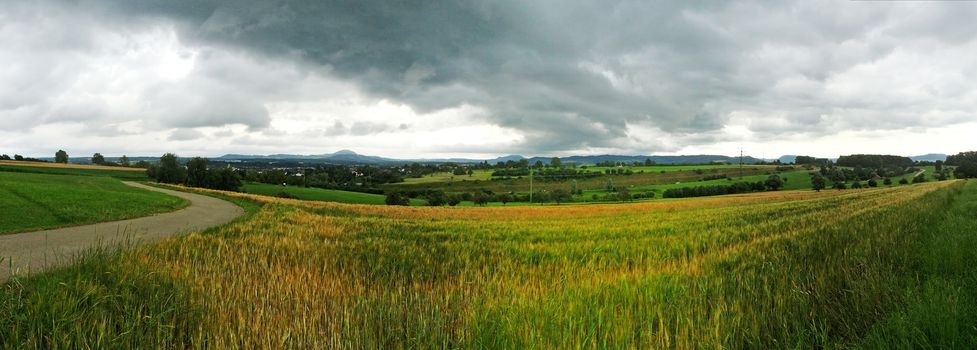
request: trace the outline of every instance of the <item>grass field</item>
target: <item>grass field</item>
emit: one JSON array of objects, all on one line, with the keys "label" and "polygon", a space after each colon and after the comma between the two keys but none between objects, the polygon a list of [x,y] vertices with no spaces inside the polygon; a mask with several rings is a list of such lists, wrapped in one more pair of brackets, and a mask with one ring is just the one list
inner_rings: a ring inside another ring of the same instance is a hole
[{"label": "grass field", "polygon": [[0,341],[5,348],[90,347],[441,348],[858,348],[974,348],[977,344],[977,271],[969,267],[977,257],[977,182],[948,181],[887,188],[838,191],[783,191],[637,204],[498,208],[422,208],[352,205],[277,199],[240,194],[225,195],[252,198],[263,205],[250,209],[248,217],[227,226],[123,252],[93,253],[79,265],[7,283],[0,293]]},{"label": "grass field", "polygon": [[7,233],[85,224],[144,216],[151,214],[175,210],[189,204],[184,200],[179,198],[128,186],[113,178],[100,176],[43,174],[39,173],[7,172],[0,168],[0,234]]},{"label": "grass field", "polygon": [[50,163],[9,161],[0,161],[0,172],[12,172],[59,175],[94,176],[106,176],[128,181],[148,181],[149,179],[145,169],[133,168],[113,167],[85,165]]},{"label": "grass field", "polygon": [[[682,182],[663,184],[655,184],[637,185],[629,186],[628,189],[633,193],[653,191],[660,197],[666,189],[689,187],[724,185],[728,185],[739,182],[754,182],[766,180],[769,176],[768,174],[762,174],[760,175],[754,175],[738,177],[731,177],[732,180],[723,179],[688,182]],[[804,170],[795,170],[777,174],[783,179],[787,179],[782,190],[800,190],[812,188],[810,171]],[[593,194],[601,195],[605,195],[609,193],[606,189],[594,189],[590,190],[585,190],[582,195],[576,197],[584,199],[590,198]]]},{"label": "grass field", "polygon": [[[610,167],[590,166],[585,170],[594,171],[603,171],[607,169],[630,169],[635,172],[641,171],[650,172],[661,172],[699,170],[724,169],[738,168],[738,165],[718,164],[709,164],[707,165],[670,165],[632,166]],[[751,168],[757,165],[744,164],[743,168]]]},{"label": "grass field", "polygon": [[[742,169],[728,166],[718,166],[708,169],[695,168],[703,166],[689,166],[689,169],[682,169],[663,172],[653,171],[628,175],[602,175],[594,177],[583,177],[577,180],[578,188],[586,190],[597,190],[605,188],[609,178],[616,186],[631,186],[665,184],[671,184],[677,182],[693,182],[701,180],[706,176],[725,175],[737,177],[766,174],[774,171],[775,167],[771,166],[749,166]],[[416,191],[430,189],[438,189],[447,192],[471,192],[481,190],[489,190],[497,193],[508,192],[528,192],[530,187],[530,181],[528,177],[508,179],[483,180],[462,178],[456,177],[454,182],[435,181],[387,184],[380,187],[387,190]],[[542,190],[568,189],[570,181],[546,181],[536,177],[533,189]]]},{"label": "grass field", "polygon": [[409,184],[420,183],[447,182],[464,180],[468,181],[481,180],[490,180],[492,177],[493,170],[474,170],[472,176],[464,175],[454,175],[453,173],[449,172],[436,173],[418,178],[405,178],[403,182]]},{"label": "grass field", "polygon": [[[291,186],[285,187],[278,185],[255,183],[246,183],[242,188],[242,192],[274,197],[279,195],[282,192],[286,192],[298,199],[313,201],[325,201],[354,204],[362,204],[385,205],[385,196],[383,195],[356,192]],[[424,205],[424,200],[415,199],[411,201],[411,205]]]}]

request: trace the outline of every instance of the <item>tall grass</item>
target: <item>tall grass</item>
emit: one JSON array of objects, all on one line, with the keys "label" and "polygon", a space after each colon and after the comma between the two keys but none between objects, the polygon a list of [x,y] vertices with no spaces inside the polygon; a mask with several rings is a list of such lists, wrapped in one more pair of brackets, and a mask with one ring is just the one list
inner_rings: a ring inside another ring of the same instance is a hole
[{"label": "tall grass", "polygon": [[[141,332],[145,343],[193,347],[332,348],[654,348],[917,347],[921,345],[974,346],[974,292],[977,281],[966,265],[974,259],[977,183],[944,182],[856,191],[786,192],[628,205],[528,208],[394,208],[254,198],[267,203],[243,221],[130,251],[104,264],[129,277],[144,271],[171,284],[156,283],[156,293],[183,293],[189,318],[170,318],[166,325],[146,325],[139,330],[165,329],[159,337]],[[0,337],[21,332],[51,316],[37,314],[0,324]],[[6,289],[36,298],[51,298],[58,289],[34,291],[35,280],[23,280]],[[132,307],[169,305],[158,301],[124,299]],[[90,310],[82,308],[63,313],[62,318]],[[119,334],[112,328],[102,328],[108,338]],[[105,290],[127,290],[112,283]],[[42,278],[65,279],[54,274]]]}]

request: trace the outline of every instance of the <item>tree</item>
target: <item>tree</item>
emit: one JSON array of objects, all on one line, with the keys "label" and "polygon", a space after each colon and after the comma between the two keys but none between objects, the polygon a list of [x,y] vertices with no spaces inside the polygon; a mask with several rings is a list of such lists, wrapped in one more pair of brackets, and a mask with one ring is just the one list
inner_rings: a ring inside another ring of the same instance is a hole
[{"label": "tree", "polygon": [[966,152],[962,152],[955,155],[951,155],[947,157],[945,164],[955,166],[961,166],[965,163],[977,163],[977,152],[973,151]]},{"label": "tree", "polygon": [[186,185],[193,187],[204,187],[206,183],[208,174],[208,160],[200,157],[195,157],[187,162],[186,169],[187,167]]},{"label": "tree", "polygon": [[556,189],[551,192],[551,199],[558,204],[572,201],[572,195],[568,191],[560,189]]},{"label": "tree", "polygon": [[573,194],[578,194],[577,183],[577,181],[576,180],[572,180],[570,186],[570,193]]},{"label": "tree", "polygon": [[130,167],[131,165],[129,158],[125,155],[123,155],[120,159],[119,161],[120,165],[124,166],[125,167]]},{"label": "tree", "polygon": [[900,178],[899,184],[904,185],[909,184],[909,182],[906,178],[902,178],[901,180]]},{"label": "tree", "polygon": [[448,196],[446,201],[448,205],[453,207],[461,203],[462,199],[460,195],[456,194],[453,194]]},{"label": "tree", "polygon": [[954,170],[954,176],[959,179],[973,178],[977,178],[977,162],[966,161],[961,163]]},{"label": "tree", "polygon": [[774,191],[778,190],[783,187],[784,184],[779,175],[773,174],[768,177],[766,181],[764,181],[764,185],[770,190]]},{"label": "tree", "polygon": [[926,180],[925,173],[921,173],[919,174],[913,178],[912,183],[921,183],[926,182]]},{"label": "tree", "polygon": [[626,187],[622,187],[618,192],[618,198],[620,201],[624,201],[629,202],[633,199],[628,188]]},{"label": "tree", "polygon": [[242,184],[240,177],[234,170],[226,166],[225,168],[211,169],[207,171],[206,179],[204,187],[211,189],[236,192],[239,191]]},{"label": "tree", "polygon": [[937,172],[942,172],[944,163],[944,161],[940,160],[936,160],[938,161],[934,162],[935,170]]},{"label": "tree", "polygon": [[176,184],[184,183],[186,176],[186,171],[179,163],[176,155],[171,153],[165,153],[160,159],[159,165],[155,172],[157,182]]},{"label": "tree", "polygon": [[892,184],[892,182],[891,178],[886,178],[883,180],[883,184],[887,186],[893,185]]},{"label": "tree", "polygon": [[826,181],[824,177],[818,174],[815,174],[812,178],[812,186],[815,191],[819,192],[823,189],[824,189],[826,185]]},{"label": "tree", "polygon": [[14,160],[19,161],[23,161],[24,159],[24,157],[18,154],[15,154],[14,156]]},{"label": "tree", "polygon": [[56,163],[60,163],[67,164],[69,160],[68,154],[63,150],[60,150],[56,152],[55,157],[55,161]]},{"label": "tree", "polygon": [[427,205],[432,206],[442,206],[446,204],[446,197],[444,192],[439,190],[435,190],[437,191],[432,191],[428,193],[426,197],[427,201]]},{"label": "tree", "polygon": [[486,193],[482,191],[478,191],[480,192],[475,193],[473,197],[473,200],[474,204],[481,206],[485,206],[489,201],[490,200],[490,196]]},{"label": "tree", "polygon": [[855,189],[859,189],[863,187],[861,183],[859,181],[855,181],[851,186],[851,188]]},{"label": "tree", "polygon": [[467,175],[470,177],[472,177],[474,173],[474,172],[470,167],[467,171]]},{"label": "tree", "polygon": [[95,153],[92,157],[91,159],[91,163],[94,164],[101,165],[105,163],[105,159],[104,156],[99,153]]},{"label": "tree", "polygon": [[613,179],[609,178],[606,184],[606,191],[610,192],[614,192],[615,188],[613,183]]},{"label": "tree", "polygon": [[409,203],[409,198],[405,196],[399,192],[391,192],[386,194],[385,203],[389,205],[407,206]]},{"label": "tree", "polygon": [[513,200],[512,195],[511,195],[507,193],[503,193],[499,195],[498,196],[498,201],[505,205]]},{"label": "tree", "polygon": [[150,163],[144,160],[139,160],[141,161],[137,161],[134,165],[135,168],[143,168],[145,169],[150,167]]},{"label": "tree", "polygon": [[651,166],[655,164],[656,163],[649,158],[646,158],[644,162],[644,165],[647,166]]},{"label": "tree", "polygon": [[833,188],[835,189],[842,190],[847,189],[847,187],[845,183],[843,182],[836,182],[833,184]]},{"label": "tree", "polygon": [[877,181],[874,179],[869,179],[867,183],[868,187],[877,187],[878,185]]},{"label": "tree", "polygon": [[558,168],[562,166],[562,163],[560,158],[558,157],[553,157],[550,161],[550,162],[549,166]]},{"label": "tree", "polygon": [[534,164],[533,168],[534,168],[538,169],[543,168],[543,162],[542,164],[541,160],[537,160]]}]

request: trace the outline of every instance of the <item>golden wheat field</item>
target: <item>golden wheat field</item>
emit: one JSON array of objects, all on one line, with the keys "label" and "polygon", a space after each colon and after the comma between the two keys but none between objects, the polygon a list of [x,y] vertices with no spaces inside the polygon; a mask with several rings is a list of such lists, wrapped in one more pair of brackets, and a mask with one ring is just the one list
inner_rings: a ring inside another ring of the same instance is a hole
[{"label": "golden wheat field", "polygon": [[[254,203],[251,216],[220,228],[138,248],[107,260],[110,267],[85,267],[77,274],[102,278],[75,279],[69,290],[124,290],[121,295],[146,293],[123,282],[132,277],[134,285],[145,285],[146,276],[157,286],[141,307],[137,297],[121,303],[125,312],[148,314],[142,323],[107,321],[93,331],[66,327],[66,337],[22,345],[80,344],[121,327],[132,332],[117,338],[105,337],[106,344],[155,344],[166,347],[272,348],[654,348],[887,347],[890,341],[933,341],[899,321],[913,318],[910,305],[923,304],[948,314],[973,304],[951,279],[943,280],[948,291],[958,291],[955,301],[934,293],[943,303],[933,303],[922,290],[934,240],[946,239],[928,230],[946,219],[943,214],[977,192],[974,183],[948,182],[851,191],[789,191],[633,204],[496,208],[414,208],[306,202],[234,193],[220,193]],[[959,341],[973,340],[975,331],[964,323]],[[954,328],[943,321],[934,321],[934,329]],[[948,230],[969,226],[957,220]],[[100,314],[83,319],[113,318]],[[177,290],[171,296],[158,290]]]}]

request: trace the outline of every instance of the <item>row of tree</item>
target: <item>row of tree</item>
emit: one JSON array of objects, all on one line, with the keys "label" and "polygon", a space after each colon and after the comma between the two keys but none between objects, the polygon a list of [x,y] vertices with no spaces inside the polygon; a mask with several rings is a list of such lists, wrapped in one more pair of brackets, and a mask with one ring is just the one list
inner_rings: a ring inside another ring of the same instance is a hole
[{"label": "row of tree", "polygon": [[973,151],[966,152],[962,152],[955,155],[948,156],[945,163],[948,165],[955,166],[954,175],[957,178],[977,178],[977,152]]},{"label": "row of tree", "polygon": [[186,166],[180,164],[177,155],[168,152],[162,156],[157,164],[150,165],[147,169],[147,174],[159,183],[182,184],[187,186],[229,191],[239,191],[242,183],[238,173],[229,167],[215,168],[208,168],[208,159],[196,157],[187,162]]},{"label": "row of tree", "polygon": [[698,186],[667,189],[663,194],[663,198],[680,198],[709,196],[757,192],[769,190],[774,191],[784,187],[784,182],[779,175],[773,174],[768,177],[766,181],[748,182],[739,182],[727,185]]}]

